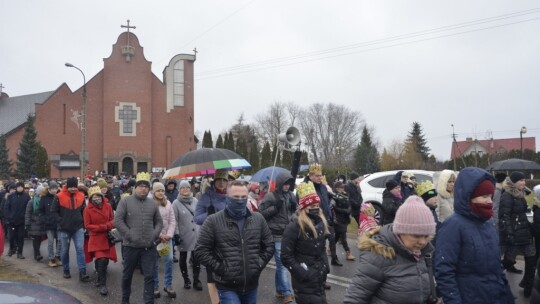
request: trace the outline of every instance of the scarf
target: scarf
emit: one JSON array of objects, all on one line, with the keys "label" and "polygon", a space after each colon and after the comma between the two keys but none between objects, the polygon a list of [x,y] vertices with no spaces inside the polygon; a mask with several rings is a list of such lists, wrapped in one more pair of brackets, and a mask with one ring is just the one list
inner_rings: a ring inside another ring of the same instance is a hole
[{"label": "scarf", "polygon": [[178,197],[179,202],[182,202],[180,203],[191,205],[191,204],[193,200],[193,196],[190,192],[190,195],[186,196],[180,195]]},{"label": "scarf", "polygon": [[39,195],[35,195],[33,198],[33,213],[35,214],[39,213],[38,212],[39,207],[40,199]]}]

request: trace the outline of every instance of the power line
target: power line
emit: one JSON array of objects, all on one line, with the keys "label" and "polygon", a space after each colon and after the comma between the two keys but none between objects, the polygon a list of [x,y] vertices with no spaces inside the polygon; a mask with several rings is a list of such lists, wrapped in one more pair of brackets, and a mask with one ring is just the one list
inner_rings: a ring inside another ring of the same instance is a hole
[{"label": "power line", "polygon": [[[539,20],[540,18],[533,18],[491,26],[431,37],[427,38],[401,42],[383,46],[347,52],[343,52],[350,49],[352,49],[404,39],[427,35],[439,32],[442,32],[489,22],[497,21],[495,18],[499,20],[516,17],[518,13],[514,13],[499,17],[494,17],[477,20],[450,26],[441,27],[436,29],[427,30],[393,37],[340,47],[314,52],[291,56],[272,59],[243,65],[211,70],[199,73],[195,76],[210,75],[210,76],[197,78],[197,80],[201,80],[238,74],[292,65],[342,56],[393,47],[447,37],[459,35],[521,23]],[[527,11],[521,13],[519,16],[540,12],[539,8],[533,12]],[[299,59],[313,57],[318,56],[319,57],[297,61],[292,61]],[[342,52],[334,55],[321,56],[328,53],[335,53]],[[274,63],[286,62],[279,64]],[[491,19],[489,21],[484,20]]]},{"label": "power line", "polygon": [[[257,0],[251,0],[251,1],[244,5],[239,8],[216,23],[196,36],[180,47],[179,48],[180,50],[202,37],[217,27],[224,23],[229,19],[231,18],[250,5]],[[156,62],[161,62],[167,59],[162,59]]]}]

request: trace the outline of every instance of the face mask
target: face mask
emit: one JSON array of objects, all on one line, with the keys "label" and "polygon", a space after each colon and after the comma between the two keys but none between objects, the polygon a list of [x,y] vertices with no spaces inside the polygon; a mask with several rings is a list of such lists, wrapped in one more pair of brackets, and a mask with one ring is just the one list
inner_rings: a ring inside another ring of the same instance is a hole
[{"label": "face mask", "polygon": [[92,203],[97,206],[101,205],[103,200],[101,198],[101,200],[98,198],[93,197],[92,199]]},{"label": "face mask", "polygon": [[484,220],[489,220],[493,215],[493,204],[491,203],[482,204],[476,203],[470,203],[471,210],[473,214],[475,214],[479,216]]},{"label": "face mask", "polygon": [[246,205],[247,207],[247,198],[245,199],[235,199],[227,196],[227,200],[226,207],[228,211],[230,216],[234,219],[240,219],[246,216],[247,210]]},{"label": "face mask", "polygon": [[308,209],[307,212],[308,216],[314,217],[318,217],[320,213],[320,208],[311,208],[313,209]]}]

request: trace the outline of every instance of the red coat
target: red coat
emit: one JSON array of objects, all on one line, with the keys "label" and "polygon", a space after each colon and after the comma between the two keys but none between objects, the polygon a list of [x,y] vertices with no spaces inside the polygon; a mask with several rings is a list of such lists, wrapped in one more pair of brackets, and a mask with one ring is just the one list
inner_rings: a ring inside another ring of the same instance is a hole
[{"label": "red coat", "polygon": [[100,207],[96,207],[93,203],[88,203],[88,205],[84,211],[84,225],[89,235],[89,239],[85,241],[85,254],[87,263],[91,262],[93,258],[101,258],[103,257],[108,258],[116,262],[117,259],[115,246],[110,244],[107,237],[107,231],[108,231],[114,228],[114,216],[112,208],[106,199]]}]

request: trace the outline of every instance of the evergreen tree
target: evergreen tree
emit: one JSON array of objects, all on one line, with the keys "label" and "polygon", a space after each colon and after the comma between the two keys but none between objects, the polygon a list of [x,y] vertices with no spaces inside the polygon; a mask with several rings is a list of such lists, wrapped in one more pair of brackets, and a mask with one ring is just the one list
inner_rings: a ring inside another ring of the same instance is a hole
[{"label": "evergreen tree", "polygon": [[46,149],[43,146],[40,142],[37,142],[36,147],[36,156],[35,173],[37,177],[42,178],[49,177],[50,175],[50,163]]},{"label": "evergreen tree", "polygon": [[261,162],[260,164],[261,168],[264,168],[272,166],[273,162],[271,152],[270,145],[268,141],[266,141],[263,147],[261,154]]},{"label": "evergreen tree", "polygon": [[[412,122],[412,128],[407,137],[405,141],[405,158],[414,160],[418,158],[415,154],[419,155],[420,159],[424,162],[428,162],[430,148],[427,146],[427,142],[421,126],[418,122]],[[418,168],[417,166],[414,167]]]},{"label": "evergreen tree", "polygon": [[210,129],[209,131],[205,131],[203,136],[202,147],[205,148],[213,148],[213,142],[212,137]]},{"label": "evergreen tree", "polygon": [[236,143],[236,153],[237,153],[243,157],[244,159],[248,159],[248,152],[247,143],[243,140],[240,138],[239,138]]},{"label": "evergreen tree", "polygon": [[223,138],[221,134],[219,134],[216,142],[216,148],[224,148],[224,143]]},{"label": "evergreen tree", "polygon": [[234,137],[231,131],[229,131],[226,135],[226,136],[224,144],[225,148],[231,150],[231,151],[235,151],[235,146]]},{"label": "evergreen tree", "polygon": [[380,171],[380,167],[379,154],[377,148],[372,144],[371,136],[366,126],[363,127],[361,138],[361,142],[357,147],[354,156],[354,168],[359,171],[357,172],[361,175]]},{"label": "evergreen tree", "polygon": [[8,179],[11,175],[11,170],[12,162],[9,158],[8,154],[9,150],[7,147],[5,135],[0,135],[0,179]]},{"label": "evergreen tree", "polygon": [[305,165],[309,164],[309,160],[308,153],[305,149],[304,151],[303,149],[301,157],[300,165]]},{"label": "evergreen tree", "polygon": [[292,168],[293,160],[294,156],[294,152],[293,152],[285,150],[282,152],[282,156],[281,167],[288,169]]},{"label": "evergreen tree", "polygon": [[250,172],[253,173],[257,172],[260,168],[260,153],[258,143],[255,139],[251,143],[249,157],[249,161],[252,167],[251,168]]},{"label": "evergreen tree", "polygon": [[28,178],[35,174],[36,139],[37,135],[33,122],[33,119],[31,115],[28,115],[26,123],[26,128],[20,143],[19,150],[20,150],[17,156],[17,176],[20,178]]}]

